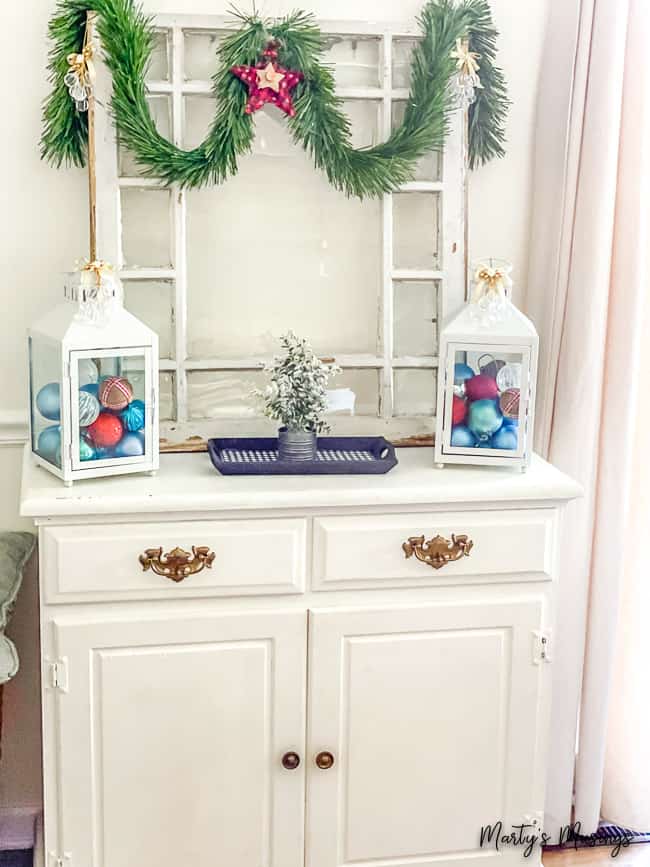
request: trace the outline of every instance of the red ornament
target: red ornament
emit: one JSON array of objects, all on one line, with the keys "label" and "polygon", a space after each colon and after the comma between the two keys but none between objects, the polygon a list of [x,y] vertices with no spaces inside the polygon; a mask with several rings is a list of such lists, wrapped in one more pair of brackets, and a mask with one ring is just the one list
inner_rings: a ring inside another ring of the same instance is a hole
[{"label": "red ornament", "polygon": [[102,448],[108,448],[117,444],[123,436],[123,426],[119,417],[107,412],[102,412],[93,424],[88,427],[87,431],[87,435],[95,446]]},{"label": "red ornament", "polygon": [[455,426],[464,423],[467,413],[467,403],[459,396],[455,395],[453,396],[452,417],[452,425]]},{"label": "red ornament", "polygon": [[255,66],[237,66],[230,69],[232,73],[247,85],[249,92],[249,96],[245,110],[245,114],[252,114],[268,103],[275,105],[292,118],[296,113],[293,103],[291,92],[304,78],[303,72],[285,69],[277,63],[278,52],[273,46],[269,46],[263,53],[263,59]]},{"label": "red ornament", "polygon": [[498,387],[496,381],[491,377],[484,374],[480,374],[473,377],[465,382],[465,392],[470,401],[496,398],[498,394]]}]

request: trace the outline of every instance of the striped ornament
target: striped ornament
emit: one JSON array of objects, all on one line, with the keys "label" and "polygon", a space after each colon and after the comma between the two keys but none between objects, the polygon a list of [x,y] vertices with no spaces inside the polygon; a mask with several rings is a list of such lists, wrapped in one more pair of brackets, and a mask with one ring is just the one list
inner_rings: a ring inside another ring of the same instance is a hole
[{"label": "striped ornament", "polygon": [[127,379],[120,377],[110,377],[100,382],[99,391],[99,400],[103,407],[112,410],[117,411],[125,409],[133,398],[133,389],[130,383]]}]

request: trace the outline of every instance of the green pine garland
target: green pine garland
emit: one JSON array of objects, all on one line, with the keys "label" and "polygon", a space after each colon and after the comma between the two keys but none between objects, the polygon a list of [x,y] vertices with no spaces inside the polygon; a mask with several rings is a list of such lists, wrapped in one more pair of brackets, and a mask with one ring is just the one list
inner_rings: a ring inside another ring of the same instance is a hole
[{"label": "green pine garland", "polygon": [[53,89],[43,108],[42,156],[55,165],[85,163],[87,148],[87,115],[77,111],[63,80],[68,68],[67,55],[82,50],[87,10],[98,11],[98,30],[113,83],[112,111],[120,140],[131,151],[145,174],[189,188],[221,183],[237,172],[238,158],[251,150],[255,133],[254,118],[244,113],[247,97],[246,87],[230,72],[232,66],[256,64],[270,39],[278,40],[282,66],[302,70],[306,79],[295,89],[296,116],[287,120],[294,140],[310,153],[316,166],[326,173],[331,184],[349,196],[371,197],[390,192],[413,178],[417,161],[429,151],[442,149],[454,100],[448,84],[456,69],[451,54],[457,38],[469,38],[471,50],[479,54],[483,89],[477,91],[477,101],[470,107],[470,167],[474,167],[504,154],[504,124],[509,103],[503,74],[494,64],[497,37],[487,0],[428,0],[419,18],[423,36],[413,55],[410,95],[403,122],[386,141],[376,146],[356,149],[351,145],[350,123],[336,94],[332,70],[321,61],[325,43],[312,15],[299,11],[279,20],[265,21],[257,17],[239,15],[242,26],[224,39],[218,52],[219,64],[213,79],[218,109],[204,142],[193,150],[183,151],[161,136],[154,125],[146,98],[145,77],[152,49],[152,21],[133,0],[60,0],[48,31],[53,42],[48,68]]}]

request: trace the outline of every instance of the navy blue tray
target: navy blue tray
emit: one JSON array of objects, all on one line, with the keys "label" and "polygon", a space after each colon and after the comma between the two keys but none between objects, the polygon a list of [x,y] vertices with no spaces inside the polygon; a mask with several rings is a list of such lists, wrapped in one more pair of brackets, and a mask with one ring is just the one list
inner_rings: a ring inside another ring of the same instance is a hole
[{"label": "navy blue tray", "polygon": [[208,440],[208,451],[214,467],[224,475],[268,475],[363,474],[385,474],[398,463],[394,446],[382,437],[319,437],[317,441],[317,458],[313,461],[296,462],[278,460],[278,438],[214,438]]}]

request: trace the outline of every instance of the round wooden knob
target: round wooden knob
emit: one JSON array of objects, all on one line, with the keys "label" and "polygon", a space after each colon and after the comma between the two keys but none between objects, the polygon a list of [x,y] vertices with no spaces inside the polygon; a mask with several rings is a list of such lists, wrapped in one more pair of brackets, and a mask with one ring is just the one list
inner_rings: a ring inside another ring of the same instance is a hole
[{"label": "round wooden knob", "polygon": [[326,751],[318,753],[315,759],[315,762],[318,768],[325,770],[329,769],[333,766],[334,762],[334,757],[331,752]]},{"label": "round wooden knob", "polygon": [[298,768],[300,764],[300,757],[297,753],[293,752],[288,752],[283,755],[281,762],[284,768],[288,770],[294,770]]}]

